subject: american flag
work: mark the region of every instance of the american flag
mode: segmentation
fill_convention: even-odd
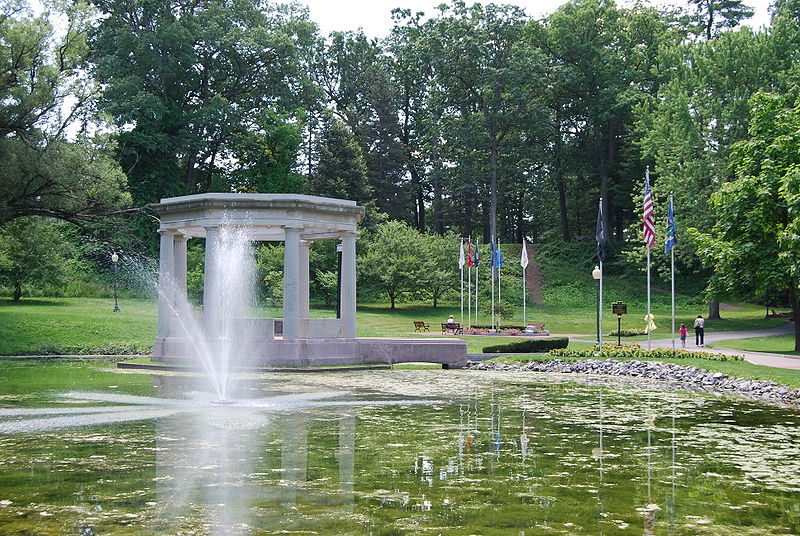
[[[645,184],[645,188],[643,208],[643,239],[648,248],[652,248],[655,242],[655,233],[653,209],[653,205],[650,188],[649,179],[649,167],[646,173]]]

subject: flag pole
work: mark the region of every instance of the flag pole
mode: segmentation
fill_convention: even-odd
[[[603,330],[602,326],[603,298],[603,261],[599,260],[600,277],[599,282],[599,306],[600,312],[598,317],[599,335],[598,333],[599,352],[602,352],[603,348]]]
[[[499,241],[496,245],[496,258],[495,262],[497,271],[497,280],[498,298],[498,302],[502,302],[501,291],[501,268],[502,264],[501,260],[502,258],[502,254],[500,249]]]
[[[648,350],[651,350],[651,340],[652,336],[650,326],[652,321],[651,312],[651,245],[646,238],[647,256],[647,316],[646,320],[647,324],[646,326],[648,337]],[[649,189],[649,164],[646,168],[646,189]],[[646,197],[647,195],[649,192],[646,192]]]
[[[675,350],[675,284],[675,269],[674,248],[671,251],[671,298],[672,334],[672,345],[673,353]]]
[[[479,284],[479,243],[476,239],[475,251],[475,255],[478,262],[475,262],[475,322],[478,323],[478,306]]]
[[[670,246],[671,260],[671,313],[672,343],[672,348],[674,353],[676,344],[675,339],[675,269],[674,246],[674,242],[671,248]],[[675,237],[674,212],[673,203],[673,196],[671,193],[670,198],[670,205],[669,205],[672,221],[668,223],[672,226],[673,237]]]
[[[522,279],[523,301],[523,329],[527,327],[526,316],[526,271],[528,262],[526,245],[523,237],[522,244],[521,264],[522,268]]]
[[[460,272],[460,323],[462,327],[464,324],[464,265],[465,261],[464,254],[464,248],[463,238],[460,239],[460,254],[459,258]]]
[[[469,258],[467,263],[468,283],[468,298],[467,302],[468,318],[468,327],[471,328],[472,326],[472,285],[471,278],[472,256],[471,239],[471,235],[468,239],[469,248],[468,246],[468,254]]]
[[[651,257],[650,252],[651,247],[647,246],[647,321],[648,345],[648,350],[651,350],[651,338],[652,336],[650,327],[651,321],[651,287],[650,289],[651,281],[651,270],[650,272],[651,264]]]
[[[600,352],[602,352],[602,325],[603,281],[603,266],[605,246],[605,234],[603,216],[602,197],[600,197],[598,207],[598,214],[596,228],[597,256],[599,273],[597,287],[597,340]]]
[[[491,321],[492,331],[496,330],[495,325],[495,268],[494,263],[495,261],[494,242],[492,241],[490,249],[490,259],[491,281]]]

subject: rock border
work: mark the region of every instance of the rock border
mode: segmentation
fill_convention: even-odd
[[[589,359],[576,361],[566,361],[559,359],[551,360],[535,360],[520,364],[514,364],[495,362],[486,362],[470,363],[467,368],[471,370],[480,370],[518,372],[544,372],[590,374],[614,376],[625,376],[668,381],[680,382],[712,391],[738,394],[747,397],[774,403],[782,403],[800,407],[800,388],[794,388],[771,381],[763,380],[751,380],[733,377],[723,373],[710,371],[694,367],[655,361],[626,361]]]

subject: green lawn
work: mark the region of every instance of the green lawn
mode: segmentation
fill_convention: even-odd
[[[49,353],[56,354],[93,353],[125,353],[148,352],[155,336],[157,311],[155,302],[146,300],[124,300],[118,313],[112,313],[113,302],[109,299],[68,298],[29,298],[18,303],[0,300],[0,355]],[[441,336],[440,325],[451,314],[460,320],[460,308],[456,306],[402,305],[393,310],[383,305],[367,304],[358,307],[357,334],[362,337],[418,337]],[[556,334],[585,334],[590,337],[596,330],[593,303],[585,308],[554,306],[528,308],[527,322],[544,322],[547,329]],[[763,328],[779,325],[784,321],[778,319],[764,320],[761,307],[742,305],[740,310],[724,311],[722,321],[707,322],[709,331]],[[479,353],[486,346],[513,342],[521,338],[505,336],[458,336],[467,342],[469,353]],[[656,337],[668,337],[669,310],[654,309],[657,322],[662,317]],[[629,308],[630,314],[623,318],[623,326],[634,327],[633,319],[644,318],[644,312]],[[413,323],[417,319],[431,324],[431,334],[414,333]],[[318,308],[311,311],[313,317],[333,317],[334,310]],[[609,314],[604,318],[604,328],[616,327],[616,316]],[[521,310],[515,316],[502,322],[507,325],[522,324]],[[688,311],[679,311],[681,321],[688,322],[696,313]],[[280,316],[280,310],[264,309],[259,316]],[[490,317],[482,316],[472,323],[487,325],[491,323]],[[591,347],[591,342],[573,343],[573,347]],[[645,336],[625,340],[646,340]]]
[[[0,300],[0,355],[26,354],[123,353],[147,352],[155,336],[156,324],[156,303],[145,300],[124,300],[118,313],[112,313],[113,301],[106,299],[67,298],[41,299],[31,298],[18,303]],[[460,313],[458,307],[401,306],[394,310],[374,305],[358,307],[358,336],[411,337],[441,336],[439,325],[450,313],[459,319]],[[800,372],[759,366],[744,362],[720,362],[690,359],[665,361],[717,371],[739,377],[770,380],[800,388]],[[545,308],[532,309],[528,317],[530,321],[544,322],[553,333],[591,333],[595,330],[593,309]],[[744,306],[741,310],[726,311],[724,320],[709,324],[709,329],[719,331],[779,325],[782,321],[764,320],[761,308]],[[771,351],[787,353],[794,343],[791,335],[779,337],[723,341],[718,345],[743,350]],[[469,353],[478,353],[486,346],[511,342],[521,338],[505,336],[459,336],[467,342]],[[431,334],[414,333],[413,326],[415,319],[431,323]],[[314,317],[331,317],[334,311],[320,309],[312,312]],[[570,344],[574,348],[591,348],[592,342]],[[510,319],[507,324],[521,323],[521,319]],[[489,319],[480,318],[478,323],[489,323]],[[518,359],[531,359],[530,355]]]
[[[719,341],[712,346],[715,347],[729,348],[739,350],[747,350],[761,352],[800,356],[800,352],[794,351],[795,341],[795,336],[792,334],[778,336],[741,339],[735,339]]]
[[[0,301],[0,355],[28,354],[131,353],[148,350],[152,345],[156,327],[156,307],[154,302],[145,300],[126,300],[120,304],[120,312],[112,313],[114,302],[109,299],[77,298],[29,298],[17,303],[10,301]]]

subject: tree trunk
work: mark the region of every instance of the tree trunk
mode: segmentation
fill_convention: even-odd
[[[13,301],[18,302],[16,301],[20,301],[21,297],[21,285],[19,282],[15,282],[14,286]]]
[[[562,179],[560,177],[557,184],[559,200],[559,204],[561,223],[562,239],[567,243],[570,239],[570,235],[568,218],[565,186]]]
[[[425,232],[426,228],[425,214],[424,193],[421,185],[417,187],[417,198],[416,202],[417,208],[417,230],[422,233]]]
[[[497,204],[497,171],[498,149],[498,143],[493,119],[490,125],[491,148],[490,161],[490,198],[489,231],[491,241],[497,241],[496,231],[497,232],[496,224]]]
[[[442,188],[440,180],[437,176],[433,183],[433,188],[434,198],[433,202],[434,214],[433,216],[434,220],[434,230],[439,236],[444,235],[445,230],[444,227],[443,202]]]
[[[720,311],[720,301],[712,299],[709,303],[708,319],[721,320]]]
[[[794,281],[790,281],[789,288],[788,287],[789,292],[790,302],[792,310],[792,317],[795,328],[795,342],[794,351],[800,351],[800,330],[797,329],[798,319],[798,314],[800,314],[800,304],[797,293],[797,287]]]
[[[396,296],[392,293],[388,293],[388,295],[390,299],[390,309],[395,309],[395,300]]]

